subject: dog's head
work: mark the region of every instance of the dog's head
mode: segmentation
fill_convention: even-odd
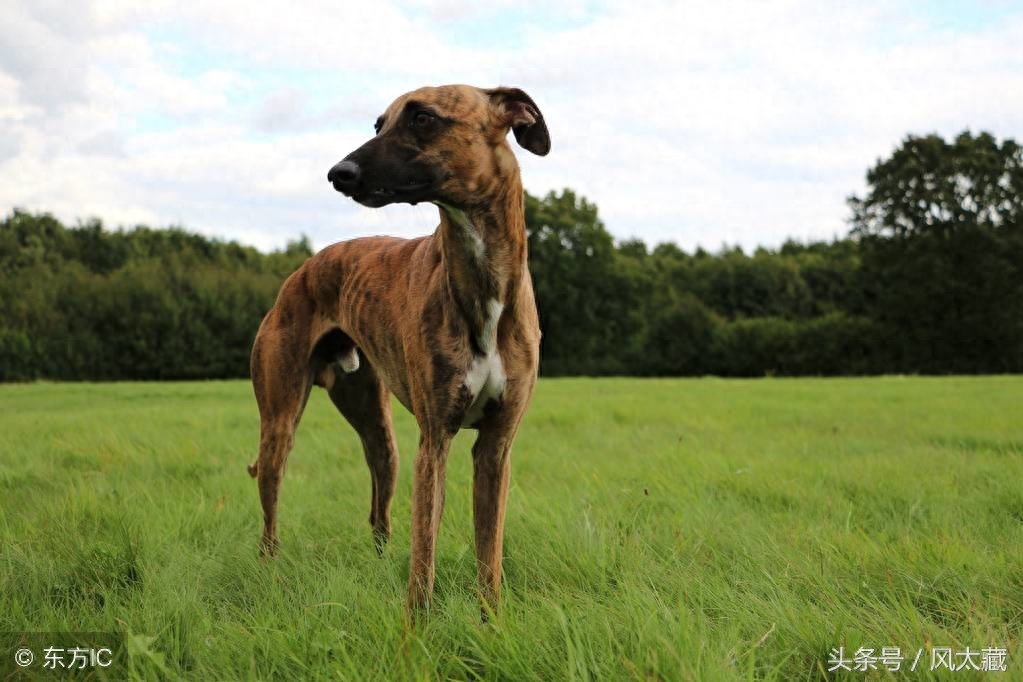
[[[520,146],[538,155],[546,155],[550,149],[550,138],[543,116],[534,101],[523,90],[503,87],[486,90],[463,85],[422,88],[397,98],[375,122],[376,135],[329,170],[328,179],[336,190],[369,207],[377,207],[392,203],[441,202],[464,209],[485,202],[496,188],[507,185],[508,176],[518,173],[518,166],[506,140],[508,131],[512,130]]]

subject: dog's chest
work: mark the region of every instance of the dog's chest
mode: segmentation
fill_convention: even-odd
[[[471,397],[470,405],[465,414],[462,421],[462,427],[471,426],[481,419],[484,413],[484,409],[490,400],[498,401],[503,394],[506,383],[506,377],[500,355],[495,351],[490,354],[474,358],[465,376],[464,384]]]
[[[506,383],[506,376],[501,357],[497,348],[497,326],[504,307],[498,301],[488,301],[486,323],[477,341],[482,353],[474,357],[465,375],[464,384],[471,397],[470,404],[462,420],[462,427],[470,426],[482,418],[487,403],[492,400],[499,401],[504,391]]]

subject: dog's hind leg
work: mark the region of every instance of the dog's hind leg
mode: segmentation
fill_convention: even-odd
[[[334,376],[328,382],[328,393],[334,404],[359,435],[371,476],[372,495],[369,519],[379,551],[390,537],[390,504],[395,489],[398,464],[398,452],[394,435],[389,393],[375,370],[365,358],[357,356],[353,363],[347,354],[333,368]],[[354,354],[359,352],[353,347],[348,353]]]
[[[294,441],[294,435],[311,390],[311,374],[307,349],[290,335],[272,327],[267,317],[254,344],[251,364],[253,385],[260,412],[260,438],[258,460],[248,467],[249,474],[257,479],[264,520],[260,549],[262,556],[273,555],[278,547],[277,524],[277,502],[286,462]]]

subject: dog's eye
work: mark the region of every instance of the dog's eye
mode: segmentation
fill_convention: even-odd
[[[424,127],[430,125],[435,120],[434,116],[421,110],[420,112],[416,113],[413,119],[413,125],[417,127]]]

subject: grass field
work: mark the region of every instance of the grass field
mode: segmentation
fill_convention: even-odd
[[[413,632],[402,627],[409,554],[410,465],[418,435],[405,410],[395,410],[403,463],[394,509],[395,535],[381,558],[374,551],[367,519],[370,483],[356,438],[320,391],[312,395],[285,478],[281,503],[282,555],[267,565],[256,558],[261,519],[255,484],[244,472],[255,453],[258,418],[247,382],[0,385],[0,631],[115,631],[127,637],[131,676],[208,680],[284,678],[295,679],[815,679],[824,677],[831,648],[901,647],[906,669],[920,647],[925,650],[913,678],[973,679],[981,673],[929,672],[932,647],[1008,649],[1006,680],[1023,677],[1023,377],[830,380],[542,380],[516,444],[506,530],[504,603],[496,623],[479,624],[472,543],[470,433],[464,431],[452,448],[433,611]],[[879,673],[845,673],[848,679],[877,678]]]

